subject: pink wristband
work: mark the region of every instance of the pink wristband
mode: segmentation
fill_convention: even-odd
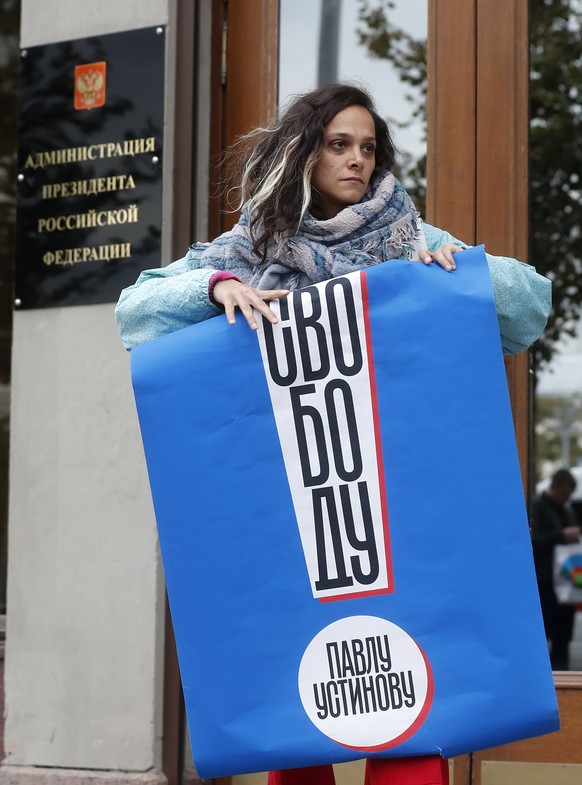
[[[208,284],[208,295],[210,302],[218,307],[223,308],[222,304],[215,301],[213,295],[214,288],[217,283],[224,280],[228,280],[232,279],[241,282],[237,276],[225,270],[215,272],[211,277]]]

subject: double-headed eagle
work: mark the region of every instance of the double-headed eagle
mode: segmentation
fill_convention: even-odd
[[[76,82],[77,92],[85,105],[89,107],[95,104],[99,99],[104,83],[103,72],[91,69],[79,74]]]

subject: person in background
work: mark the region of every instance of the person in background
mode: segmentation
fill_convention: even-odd
[[[576,606],[571,604],[563,604],[558,602],[554,586],[554,549],[557,544],[571,544],[579,542],[581,532],[575,513],[568,504],[576,487],[576,480],[572,473],[566,469],[560,469],[552,476],[549,487],[534,500],[532,507],[532,540],[534,559],[542,612],[546,636],[550,644],[550,658],[553,670],[569,670],[569,649],[572,638]]]
[[[234,150],[242,150],[236,181],[242,214],[236,226],[210,243],[192,245],[184,258],[163,268],[143,272],[136,283],[122,292],[116,311],[119,330],[126,348],[223,313],[231,325],[240,313],[254,331],[259,318],[278,321],[268,302],[286,296],[290,291],[393,259],[402,259],[437,265],[454,274],[457,254],[467,246],[445,231],[423,223],[405,189],[392,173],[396,151],[386,122],[379,115],[369,93],[351,84],[331,84],[297,97],[269,127],[250,132]],[[550,308],[551,283],[531,267],[512,258],[488,256],[503,351],[508,354],[524,350],[539,337],[545,326]],[[443,785],[448,782],[448,763],[437,755],[395,759],[369,758],[366,768],[366,785]],[[269,785],[333,785],[335,779],[331,765],[269,773]]]

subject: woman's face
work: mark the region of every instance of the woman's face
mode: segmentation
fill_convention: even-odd
[[[312,188],[314,192],[314,203],[326,219],[335,217],[346,206],[359,202],[364,195],[375,167],[375,156],[376,142],[374,121],[369,111],[362,106],[353,105],[339,112],[325,128],[323,147],[312,176]]]

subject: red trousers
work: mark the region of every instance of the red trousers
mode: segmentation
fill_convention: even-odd
[[[448,764],[446,760],[439,756],[420,757],[389,759],[367,759],[366,766],[364,785],[449,785]],[[336,785],[332,765],[269,772],[268,785]]]

